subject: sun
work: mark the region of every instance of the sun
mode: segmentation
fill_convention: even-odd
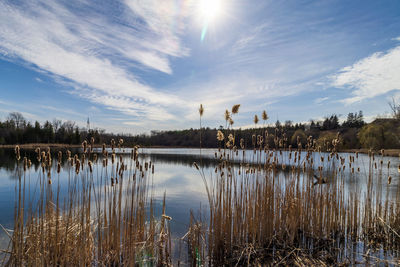
[[[200,15],[205,23],[209,23],[217,19],[221,12],[221,0],[200,0],[199,3],[199,11]]]

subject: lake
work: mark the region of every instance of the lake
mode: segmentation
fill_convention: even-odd
[[[164,193],[166,194],[166,214],[173,218],[170,223],[172,236],[174,242],[173,249],[175,257],[179,256],[176,247],[180,238],[184,236],[188,229],[190,211],[193,210],[194,214],[198,214],[201,207],[203,216],[207,216],[208,206],[208,201],[204,183],[198,170],[193,166],[193,162],[200,164],[206,177],[212,177],[218,161],[215,157],[216,149],[197,149],[165,148],[161,149],[149,148],[140,148],[139,159],[154,164],[155,170],[149,183],[153,185],[152,193],[154,197],[156,216],[161,216],[162,201]],[[333,158],[328,162],[329,153],[316,153],[312,155],[315,168],[315,174],[319,177],[318,166],[324,166],[324,171],[341,168],[339,176],[343,177],[346,193],[355,192],[361,196],[366,195],[369,167],[371,163],[373,173],[377,178],[373,188],[382,195],[382,199],[394,199],[399,185],[399,174],[398,167],[400,162],[398,157],[387,157],[375,156],[375,161],[371,162],[370,158],[364,154],[359,154],[355,162],[349,165],[349,157],[356,155],[352,153],[340,153],[339,156],[346,160],[344,172],[340,164],[340,159]],[[15,158],[14,149],[1,149],[0,154],[0,224],[9,229],[13,228],[14,209],[18,179],[21,168],[18,169]],[[21,149],[21,158],[28,157],[33,163],[26,175],[27,184],[31,195],[29,199],[36,199],[35,195],[38,189],[37,181],[40,167],[36,159],[36,153],[32,150],[25,150]],[[266,153],[258,151],[248,150],[243,154],[241,150],[235,158],[238,169],[244,168],[246,164],[251,164],[260,160],[265,160]],[[283,180],[291,166],[301,166],[302,162],[294,162],[294,156],[290,156],[290,151],[276,152],[273,156],[279,158],[279,163],[287,167],[281,171],[279,177]],[[67,188],[69,174],[66,160],[59,175],[52,178],[54,184],[60,184],[61,192],[61,197],[67,196],[67,192],[62,188]],[[2,249],[6,249],[10,238],[2,231],[0,235]],[[123,157],[130,157],[130,149],[117,149],[117,154]],[[98,164],[95,164],[94,172],[101,170],[101,159]],[[54,155],[53,165],[56,169],[57,162]],[[305,152],[301,152],[301,158],[305,159]],[[391,184],[388,183],[388,176],[392,177]],[[327,177],[328,183],[336,182]],[[71,152],[79,153],[79,149]],[[376,162],[377,168],[373,167]]]

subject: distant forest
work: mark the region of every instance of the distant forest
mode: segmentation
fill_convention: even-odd
[[[286,142],[286,147],[291,146],[296,149],[299,143],[305,144],[308,136],[312,136],[321,146],[331,141],[340,133],[339,149],[351,149],[366,148],[370,149],[393,148],[400,148],[400,118],[377,119],[368,124],[364,122],[363,113],[360,111],[355,113],[349,113],[345,122],[339,123],[338,115],[331,115],[320,121],[312,120],[308,123],[293,123],[289,121],[282,123],[277,121],[274,126],[260,126],[256,128],[227,130],[222,127],[213,129],[209,128],[165,131],[153,131],[149,134],[129,135],[121,135],[108,133],[100,129],[79,128],[74,122],[68,121],[63,122],[59,120],[47,121],[41,125],[38,121],[31,123],[25,119],[21,113],[16,112],[10,113],[5,121],[0,121],[0,145],[11,144],[41,143],[80,144],[85,140],[89,140],[93,137],[96,144],[110,143],[111,139],[118,140],[123,137],[125,146],[137,145],[146,146],[175,147],[199,147],[200,135],[202,140],[202,147],[214,148],[221,145],[217,139],[217,131],[221,130],[224,134],[234,133],[237,143],[243,137],[247,148],[253,148],[252,135],[265,135],[265,131],[269,132],[265,142],[271,149],[280,145],[275,143],[275,137],[284,135]]]

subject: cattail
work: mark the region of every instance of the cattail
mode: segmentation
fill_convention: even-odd
[[[233,119],[231,118],[229,118],[229,124],[231,127],[234,123]]]
[[[111,148],[114,149],[115,147],[115,140],[113,139],[111,139]]]
[[[91,141],[90,139],[92,145],[94,145],[95,141],[94,137],[91,137]]]
[[[254,115],[254,120],[253,120],[256,125],[259,121],[258,116],[256,115]]]
[[[23,161],[24,165],[23,163],[24,173],[27,169],[27,159],[28,158],[24,157]]]
[[[103,155],[105,155],[106,151],[106,145],[107,144],[103,143],[102,150]]]
[[[90,172],[91,174],[93,172],[93,168],[92,163],[91,161],[88,161],[88,164]]]
[[[388,178],[388,183],[390,186],[392,179],[392,177],[390,175]]]
[[[60,173],[61,167],[61,165],[59,161],[57,164],[57,173]]]
[[[61,162],[62,160],[62,153],[60,150],[58,153],[58,162]]]
[[[240,104],[236,104],[232,106],[232,114],[237,114],[239,110],[240,106]]]
[[[32,163],[31,160],[28,160],[28,169],[31,168]]]
[[[224,139],[224,135],[219,129],[217,132],[217,140],[219,141],[223,141]]]
[[[203,116],[204,110],[203,106],[204,105],[200,104],[199,111],[200,117]]]
[[[20,159],[20,149],[19,145],[16,145],[15,148],[15,152],[17,161],[21,160]]]
[[[75,161],[75,170],[76,174],[79,174],[80,168],[80,161],[81,160],[77,159]]]
[[[154,163],[152,166],[152,174],[154,174]]]
[[[86,140],[82,142],[83,153],[86,153],[87,151],[87,141]]]

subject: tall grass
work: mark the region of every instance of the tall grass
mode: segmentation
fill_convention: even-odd
[[[65,155],[66,163],[62,165],[63,157],[60,151],[56,164],[52,164],[52,152],[37,150],[37,158],[42,166],[37,178],[38,193],[34,194],[25,186],[32,181],[26,157],[21,163],[23,170],[18,183],[14,228],[11,235],[11,247],[8,257],[2,262],[8,266],[50,266],[61,265],[76,266],[99,265],[115,266],[120,265],[128,266],[141,265],[171,265],[169,218],[165,213],[165,197],[163,204],[163,213],[159,221],[154,218],[153,199],[150,195],[154,165],[150,162],[139,162],[137,148],[133,149],[129,161],[121,157],[117,158],[116,150],[122,149],[122,139],[116,148],[116,142],[112,142],[110,150],[103,146],[103,153],[99,156],[93,152],[92,145],[85,141],[82,148],[83,153],[72,157],[70,151]],[[61,188],[59,174],[64,167],[68,177],[67,188]],[[61,191],[67,191],[66,196],[62,196]],[[19,148],[16,158],[19,162]]]
[[[192,219],[189,234],[193,255],[202,250],[201,261],[193,262],[193,266],[207,265],[212,266],[273,265],[329,265],[385,262],[392,264],[400,264],[400,185],[395,196],[385,195],[389,191],[382,187],[382,179],[389,179],[387,185],[391,183],[391,177],[383,177],[372,170],[376,160],[371,153],[369,159],[369,174],[366,178],[368,184],[365,196],[358,191],[350,192],[345,188],[345,180],[361,170],[354,168],[354,162],[359,157],[356,153],[347,159],[337,153],[337,147],[340,142],[339,136],[331,143],[323,145],[330,153],[321,153],[322,148],[310,136],[305,145],[293,150],[286,145],[285,134],[276,129],[274,136],[276,148],[269,148],[263,141],[268,139],[268,133],[261,133],[258,129],[253,138],[253,151],[244,148],[242,139],[238,148],[234,143],[239,143],[232,134],[227,139],[221,131],[216,137],[222,145],[215,157],[219,162],[212,177],[205,177],[203,171],[199,172],[204,180],[209,199],[209,222],[199,222]],[[251,158],[251,165],[244,158]],[[201,171],[201,166],[195,165]]]
[[[295,150],[288,146],[285,133],[278,129],[271,133],[256,128],[252,140],[252,148],[245,147],[246,140],[236,140],[232,116],[238,113],[240,105],[235,105],[231,112],[225,111],[226,129],[217,133],[216,140],[222,145],[215,154],[216,167],[209,175],[203,169],[201,157],[200,164],[194,164],[204,182],[209,204],[209,213],[196,218],[191,211],[187,235],[183,238],[188,244],[188,265],[197,266],[292,265],[305,266],[318,265],[389,264],[400,264],[400,182],[393,191],[392,180],[398,178],[398,174],[390,173],[390,162],[383,164],[384,150],[378,155],[370,151],[365,176],[361,177],[357,153],[346,156],[337,152],[340,141],[340,134],[331,142],[318,142],[310,137]],[[109,266],[172,266],[170,218],[166,213],[166,201],[164,196],[161,215],[155,216],[154,200],[152,196],[154,163],[139,160],[137,147],[133,148],[130,157],[122,157],[117,152],[123,149],[123,140],[113,141],[108,149],[104,144],[102,151],[93,151],[93,140],[82,144],[83,153],[75,155],[58,153],[53,160],[51,150],[37,150],[37,161],[42,165],[37,174],[32,174],[29,159],[21,159],[19,146],[15,150],[19,173],[13,231],[8,232],[11,241],[8,255],[2,263],[8,266],[102,265]],[[365,177],[366,189],[349,190],[347,180],[355,181]],[[275,146],[270,148],[265,141],[273,138]],[[269,119],[265,110],[261,116],[264,122]],[[201,118],[205,109],[201,104],[199,112]],[[253,123],[258,124],[259,120],[255,115]],[[68,177],[59,177],[62,170]],[[202,147],[200,138],[200,157]]]

